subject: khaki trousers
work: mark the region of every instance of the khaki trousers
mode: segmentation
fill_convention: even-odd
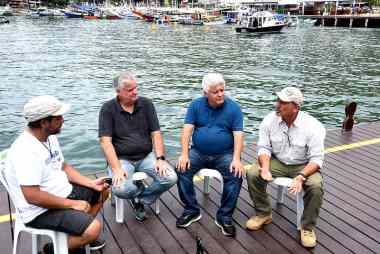
[[[303,185],[304,195],[304,210],[301,221],[302,228],[311,230],[314,229],[319,213],[323,198],[323,185],[321,173],[317,172],[307,177],[307,178]],[[261,178],[258,166],[253,164],[247,171],[247,179],[249,192],[250,196],[254,203],[255,209],[257,215],[266,215],[271,213],[271,209],[270,200],[266,190],[268,182]],[[303,169],[305,165],[286,165],[276,159],[271,159],[270,164],[270,170],[273,178],[280,177],[288,177],[293,178]]]

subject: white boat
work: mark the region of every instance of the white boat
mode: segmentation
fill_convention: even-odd
[[[4,6],[6,7],[0,7],[0,16],[13,16],[13,12],[12,8],[8,5]]]
[[[0,16],[0,24],[5,24],[9,23],[9,21],[6,17]]]
[[[256,12],[251,15],[245,16],[243,16],[239,23],[235,28],[236,32],[247,32],[266,33],[270,33],[279,32],[283,29],[282,28],[286,26],[285,22],[277,19],[273,13],[266,11],[259,11],[261,12]]]
[[[294,27],[298,26],[298,17],[296,16],[288,16],[287,25],[289,27]]]

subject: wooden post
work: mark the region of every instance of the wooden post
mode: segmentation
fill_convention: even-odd
[[[368,25],[368,19],[369,18],[365,19],[365,26],[367,29]]]
[[[325,20],[323,17],[321,17],[322,21],[322,26],[324,26]]]
[[[338,19],[335,17],[334,25],[336,28],[337,24]]]
[[[344,121],[343,120],[342,131],[351,131],[353,127],[354,123],[354,119],[353,118],[357,107],[357,103],[353,101],[348,101],[345,107],[345,113],[346,117]]]
[[[352,28],[353,18],[350,18],[350,22],[349,27]]]

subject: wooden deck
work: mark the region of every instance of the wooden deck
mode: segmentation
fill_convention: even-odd
[[[176,218],[181,214],[182,210],[176,187],[163,194],[160,199],[161,213],[157,216],[149,209],[150,218],[142,223],[136,221],[130,206],[126,204],[125,223],[120,225],[115,222],[115,211],[108,200],[104,207],[105,237],[108,243],[102,252],[106,254],[137,253],[157,254],[164,253],[177,254],[196,253],[195,237],[200,236],[207,253],[225,254],[230,253],[331,253],[356,253],[360,254],[371,253],[380,253],[380,134],[380,122],[357,125],[352,132],[342,134],[340,130],[329,130],[326,139],[326,148],[335,147],[337,151],[327,152],[326,161],[323,171],[325,196],[316,231],[318,239],[318,245],[313,249],[309,250],[302,247],[299,242],[299,236],[296,227],[296,211],[295,196],[286,195],[284,204],[273,208],[273,223],[266,226],[261,230],[253,232],[245,230],[245,221],[254,214],[253,205],[248,193],[246,181],[244,181],[234,216],[237,227],[237,235],[235,239],[224,237],[214,223],[214,218],[220,199],[220,186],[218,182],[211,180],[211,193],[207,196],[202,193],[203,182],[196,182],[196,189],[199,203],[202,207],[202,219],[187,229],[177,229],[175,225]],[[2,221],[0,225],[0,254],[11,253],[11,242],[9,221]],[[245,164],[254,162],[256,155],[255,146],[251,145],[245,148],[243,158]],[[24,235],[19,253],[26,253],[30,252],[31,241],[29,235]],[[5,192],[0,192],[0,216],[8,213],[6,196]],[[275,186],[269,185],[268,189],[274,204],[276,190]],[[345,143],[351,145],[342,147]]]

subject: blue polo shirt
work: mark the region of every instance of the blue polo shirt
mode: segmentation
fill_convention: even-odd
[[[207,98],[203,96],[192,101],[187,111],[185,120],[185,124],[190,124],[194,125],[194,129],[192,137],[192,143],[193,147],[203,154],[209,155],[213,155],[229,153],[233,151],[234,142],[233,135],[233,131],[243,131],[243,115],[239,104],[232,100],[226,97],[222,106],[215,108],[210,107],[208,103]]]

